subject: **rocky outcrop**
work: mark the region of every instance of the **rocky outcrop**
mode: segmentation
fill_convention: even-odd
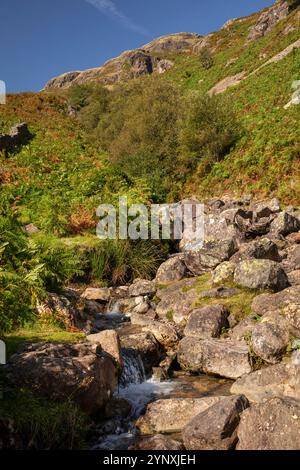
[[[167,58],[169,54],[190,52],[201,36],[193,33],[179,33],[177,34],[164,36],[153,41],[141,47],[143,48],[123,52],[120,56],[105,63],[102,67],[81,71],[70,72],[54,78],[49,81],[45,86],[45,90],[58,89],[65,89],[75,84],[92,83],[100,83],[104,85],[111,85],[123,79],[128,78],[130,79],[154,73],[164,73],[173,67],[173,61]]]
[[[240,420],[240,416],[243,411],[248,408],[249,404],[245,396],[241,395],[224,398],[201,413],[191,420],[185,428],[183,432],[183,436],[184,444],[187,450],[230,450],[234,449],[237,442],[237,430]]]
[[[84,316],[83,308],[78,304],[76,300],[72,302],[66,297],[64,295],[60,295],[53,293],[48,293],[48,297],[42,302],[38,302],[36,309],[39,316],[43,318],[47,321],[51,321],[51,318],[55,318],[64,325],[67,330],[74,330],[85,329],[87,322],[85,314]]]
[[[216,403],[218,403],[222,397],[211,397],[207,398],[179,398],[158,400],[148,405],[145,415],[140,418],[137,422],[137,426],[142,434],[150,434],[159,433],[168,434],[182,431],[183,429],[191,419]]]
[[[98,347],[83,343],[75,344],[38,344],[24,347],[23,352],[13,355],[5,369],[8,380],[15,386],[28,388],[47,398],[56,401],[61,401],[72,397],[86,413],[91,414],[104,407],[111,397],[117,385],[117,370],[112,359]]]
[[[277,0],[273,6],[262,12],[258,19],[256,23],[251,29],[249,33],[248,40],[251,41],[256,40],[264,36],[272,30],[276,24],[288,16],[299,4],[299,0]]]
[[[11,152],[12,152],[17,148],[28,143],[32,137],[31,133],[29,131],[28,127],[26,123],[21,123],[11,128],[10,132],[7,134],[0,134],[0,151],[4,151],[6,155]]]
[[[299,403],[289,401],[278,398],[274,398],[263,403],[257,404],[246,410],[242,413],[240,424],[238,430],[238,440],[237,450],[295,450],[300,448],[300,408]]]

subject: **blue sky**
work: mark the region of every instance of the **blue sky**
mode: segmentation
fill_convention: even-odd
[[[272,4],[272,0],[153,0],[149,1],[137,0],[1,0],[0,11],[0,31],[1,49],[0,80],[6,81],[8,92],[39,90],[52,77],[71,70],[79,70],[98,66],[107,60],[118,55],[125,50],[141,46],[156,37],[166,34],[184,31],[195,32],[203,34],[219,29],[227,19],[244,16]]]

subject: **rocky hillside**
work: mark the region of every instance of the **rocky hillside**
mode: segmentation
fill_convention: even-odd
[[[162,74],[174,67],[177,56],[197,56],[204,48],[208,48],[216,56],[226,45],[227,49],[234,46],[239,40],[244,48],[248,48],[251,42],[261,39],[273,30],[278,23],[284,22],[283,34],[288,35],[297,29],[298,16],[290,18],[299,4],[298,0],[277,0],[273,6],[259,13],[246,18],[235,19],[227,21],[221,31],[204,36],[194,33],[180,33],[164,36],[156,39],[140,48],[122,53],[119,57],[109,60],[102,66],[90,70],[68,72],[52,79],[46,84],[45,89],[64,89],[69,87],[73,84],[79,84],[95,82],[109,86],[119,81],[137,78],[141,76],[155,73]],[[228,82],[229,85],[236,84],[237,80]],[[222,86],[218,91],[223,91],[227,87]],[[233,64],[232,58],[229,65]],[[264,60],[266,56],[260,58]]]
[[[10,358],[4,372],[12,387],[26,388],[51,402],[62,401],[71,396],[81,411],[93,418],[92,436],[88,445],[94,449],[199,450],[297,450],[300,445],[299,419],[300,407],[299,355],[300,341],[300,211],[295,206],[283,211],[277,199],[257,203],[246,197],[239,200],[210,200],[205,207],[207,230],[204,246],[190,249],[190,240],[181,246],[181,250],[162,264],[153,280],[137,278],[132,284],[112,288],[87,286],[80,288],[71,285],[60,295],[50,293],[39,305],[39,314],[44,316],[59,315],[68,329],[75,328],[83,333],[81,342],[74,344],[52,342],[26,345]],[[9,429],[10,436],[27,447],[28,431],[20,436],[20,424],[17,416]],[[6,443],[0,433],[0,445],[6,447]],[[2,427],[7,430],[8,422],[2,419]],[[145,379],[152,376],[150,385]],[[37,446],[34,438],[30,446]]]

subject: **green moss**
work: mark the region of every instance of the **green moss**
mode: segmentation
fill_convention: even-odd
[[[245,318],[251,314],[251,307],[253,300],[258,294],[263,293],[255,290],[245,289],[240,289],[241,292],[229,298],[208,298],[198,299],[194,304],[195,308],[203,307],[209,305],[221,304],[227,307],[231,314],[239,321]]]
[[[171,322],[173,322],[174,317],[174,313],[173,310],[169,310],[166,314],[166,319]]]

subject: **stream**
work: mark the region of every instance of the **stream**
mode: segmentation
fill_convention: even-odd
[[[127,450],[131,446],[140,438],[135,423],[140,416],[144,414],[147,404],[160,399],[175,398],[197,398],[221,395],[229,395],[232,382],[228,380],[202,375],[198,376],[190,375],[181,371],[174,371],[172,379],[164,381],[160,381],[151,377],[146,377],[144,366],[141,358],[137,351],[127,349],[122,351],[124,365],[121,377],[119,383],[119,389],[115,394],[115,398],[127,400],[131,406],[131,410],[129,414],[126,418],[117,416],[102,422],[98,425],[89,446],[93,450]],[[129,323],[125,323],[120,329],[121,334],[127,334],[132,333],[136,328]],[[112,315],[115,321],[118,314],[109,312],[110,319]]]

